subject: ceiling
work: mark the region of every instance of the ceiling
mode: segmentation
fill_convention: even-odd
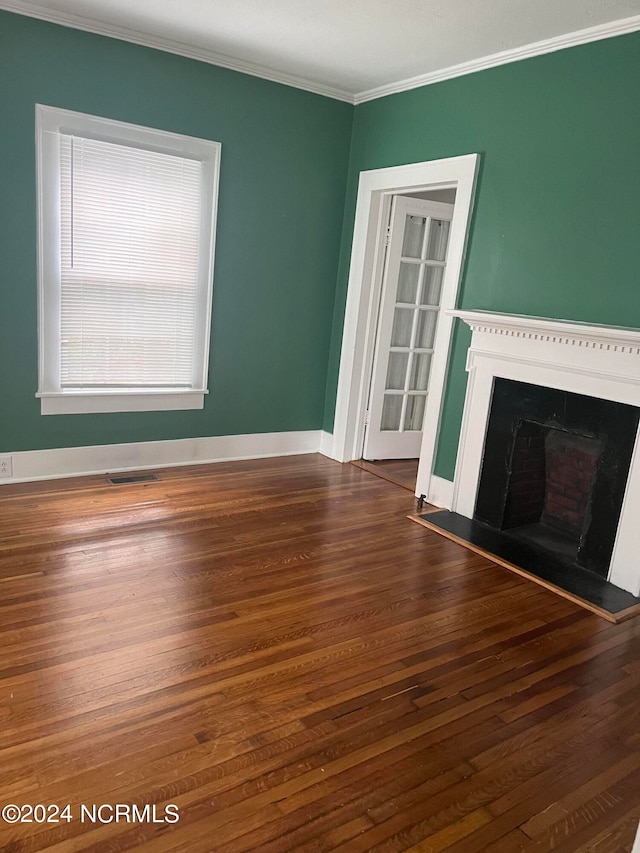
[[[354,102],[573,44],[640,29],[640,0],[134,0],[41,0],[0,0],[1,8],[151,45]]]

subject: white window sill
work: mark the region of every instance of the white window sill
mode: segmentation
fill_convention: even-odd
[[[41,399],[41,415],[96,413],[158,411],[200,409],[204,408],[204,397],[209,391],[188,389],[183,391],[169,390],[114,389],[109,391],[75,390],[70,391],[56,392],[37,392],[36,397]]]

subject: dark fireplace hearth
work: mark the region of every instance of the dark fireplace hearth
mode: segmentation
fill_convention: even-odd
[[[474,518],[515,539],[527,542],[552,553],[569,565],[607,577],[625,490],[640,413],[636,407],[550,388],[495,378]]]

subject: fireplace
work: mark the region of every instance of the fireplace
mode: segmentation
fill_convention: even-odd
[[[619,521],[640,414],[640,409],[624,404],[502,378],[495,378],[474,515],[479,520],[560,556],[569,564],[607,577]]]
[[[469,377],[457,460],[451,509],[463,517],[479,520],[516,538],[536,542],[585,572],[593,573],[637,597],[640,593],[640,454],[637,449],[640,412],[640,331],[484,312],[454,311],[473,331],[467,361]]]

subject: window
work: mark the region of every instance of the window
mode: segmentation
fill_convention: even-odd
[[[39,396],[42,414],[203,408],[207,381],[215,222],[220,151],[218,143],[39,105],[36,109],[39,253]]]

